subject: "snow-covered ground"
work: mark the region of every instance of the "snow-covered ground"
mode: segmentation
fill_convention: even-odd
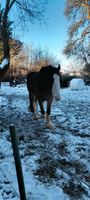
[[[19,147],[22,166],[26,190],[28,200],[78,200],[90,200],[90,133],[90,86],[85,86],[83,90],[72,90],[69,88],[65,89],[61,89],[61,102],[54,102],[52,106],[52,121],[56,128],[52,130],[46,129],[44,119],[42,118],[34,121],[32,114],[28,110],[29,101],[28,100],[28,92],[25,85],[14,87],[10,87],[8,83],[4,83],[1,88],[0,95],[0,161],[0,192],[4,200],[15,200],[20,199],[19,196],[17,181],[12,148],[9,130],[9,126],[13,123],[16,127],[16,131],[19,138]]]

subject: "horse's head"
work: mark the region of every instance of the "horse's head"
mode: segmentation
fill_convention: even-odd
[[[60,100],[60,70],[61,68],[59,64],[57,68],[53,67],[53,76],[54,80],[52,88],[52,92],[53,96],[57,102],[58,101]]]

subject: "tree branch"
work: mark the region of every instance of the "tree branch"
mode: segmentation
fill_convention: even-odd
[[[9,6],[8,12],[9,12],[16,0],[12,0],[12,1]]]

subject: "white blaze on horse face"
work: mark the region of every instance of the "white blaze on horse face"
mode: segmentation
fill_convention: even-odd
[[[53,96],[57,102],[58,101],[60,100],[60,77],[56,74],[53,75],[54,80],[52,88],[52,92]]]

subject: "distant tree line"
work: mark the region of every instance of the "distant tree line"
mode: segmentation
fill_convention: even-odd
[[[10,54],[11,59],[10,60],[10,65],[9,69],[5,75],[4,80],[8,80],[13,77],[13,79],[18,79],[16,78],[24,77],[26,76],[28,72],[33,71],[39,71],[41,68],[42,67],[52,64],[53,65],[58,65],[58,61],[50,52],[47,48],[43,48],[43,49],[40,47],[35,48],[33,45],[27,46],[29,45],[23,45],[21,42],[13,40],[12,43]],[[17,49],[15,53],[14,48],[14,43]],[[18,46],[19,44],[20,42],[20,46]]]

